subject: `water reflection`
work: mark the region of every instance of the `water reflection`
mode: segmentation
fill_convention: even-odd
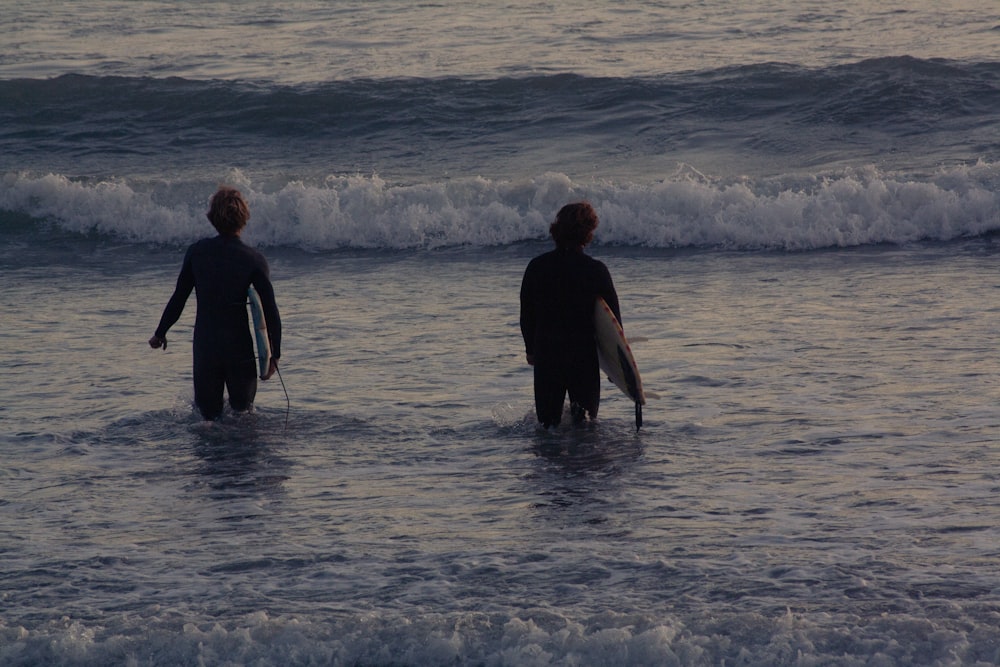
[[[643,456],[643,444],[639,437],[615,424],[598,423],[562,427],[548,431],[539,430],[531,436],[531,451],[539,462],[525,478],[529,493],[537,499],[530,506],[541,517],[565,526],[605,526],[619,531],[622,517],[626,516],[628,473]]]
[[[582,472],[589,471],[599,471],[608,466],[615,466],[638,459],[643,454],[642,439],[634,432],[621,429],[619,424],[607,424],[602,421],[577,425],[565,425],[549,430],[537,428],[533,434],[532,449],[537,456],[558,462],[568,469]]]
[[[231,416],[214,423],[201,423],[191,429],[194,436],[192,448],[197,460],[196,473],[206,479],[212,499],[228,499],[238,496],[259,496],[274,498],[285,495],[284,483],[290,476],[291,461],[281,454],[282,444],[275,438],[273,425],[256,414]]]

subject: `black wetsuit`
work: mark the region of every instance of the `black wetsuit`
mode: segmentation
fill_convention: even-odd
[[[565,396],[568,392],[575,420],[582,420],[584,411],[592,418],[597,416],[600,398],[600,374],[595,339],[594,312],[596,297],[603,297],[620,321],[619,302],[609,271],[603,263],[585,254],[581,249],[560,248],[532,259],[524,273],[520,294],[520,324],[527,354],[534,357],[534,391],[537,417],[546,428],[560,423]]]
[[[257,372],[254,343],[250,332],[247,308],[247,290],[252,283],[260,296],[274,359],[280,358],[281,325],[267,262],[261,253],[246,245],[236,236],[218,236],[199,241],[188,248],[174,292],[165,308],[155,335],[165,339],[166,331],[179,319],[191,290],[196,289],[197,307],[193,345],[195,403],[205,419],[211,420],[221,415],[223,408],[223,387],[228,390],[230,404],[235,411],[246,411],[252,406],[257,387]]]

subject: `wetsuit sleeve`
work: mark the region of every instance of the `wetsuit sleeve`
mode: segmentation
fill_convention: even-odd
[[[174,291],[163,312],[155,334],[158,338],[165,338],[167,332],[172,325],[176,323],[182,313],[187,300],[195,285],[194,276],[191,264],[191,251],[189,250],[185,257]]]
[[[599,279],[598,294],[603,298],[617,318],[620,324],[622,323],[619,300],[609,270],[602,263],[601,268],[601,274]]]
[[[255,270],[251,277],[251,282],[260,297],[268,332],[272,355],[275,360],[280,359],[281,351],[282,326],[279,311],[277,306],[272,283],[269,278],[269,273],[266,266],[261,269]]]
[[[533,356],[536,327],[536,315],[533,303],[533,294],[534,290],[533,283],[532,268],[530,263],[523,277],[520,292],[520,326],[525,346],[526,354]]]

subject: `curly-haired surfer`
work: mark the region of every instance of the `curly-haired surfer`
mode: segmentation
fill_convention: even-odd
[[[533,259],[527,266],[520,289],[520,323],[528,363],[534,367],[534,393],[538,421],[546,428],[560,424],[565,397],[568,392],[574,421],[582,421],[585,417],[596,418],[600,400],[600,370],[595,342],[594,307],[598,295],[603,298],[621,322],[619,302],[609,271],[603,263],[585,254],[583,249],[592,239],[599,220],[594,208],[587,201],[565,205],[559,212],[549,231],[556,245],[555,249]]]
[[[248,288],[253,285],[260,296],[266,320],[272,353],[271,365],[263,379],[269,378],[277,369],[281,340],[281,321],[269,275],[268,263],[261,253],[243,243],[240,236],[250,216],[248,207],[239,190],[223,186],[213,195],[207,216],[219,235],[201,240],[188,247],[173,294],[167,304],[155,333],[148,341],[152,348],[167,348],[166,333],[179,318],[192,289],[196,290],[197,307],[193,343],[193,375],[196,406],[207,421],[217,419],[223,411],[224,389],[228,391],[230,406],[236,411],[248,411],[252,406],[257,388],[257,373],[253,341],[248,324],[247,303]]]

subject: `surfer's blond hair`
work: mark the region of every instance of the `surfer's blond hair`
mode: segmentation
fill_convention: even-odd
[[[594,231],[598,225],[599,221],[596,211],[588,201],[582,201],[565,205],[561,208],[549,229],[551,235],[558,247],[584,247],[593,239]]]
[[[236,235],[245,227],[250,216],[249,208],[240,191],[231,187],[221,186],[212,197],[209,210],[206,215],[218,232],[225,235]]]

